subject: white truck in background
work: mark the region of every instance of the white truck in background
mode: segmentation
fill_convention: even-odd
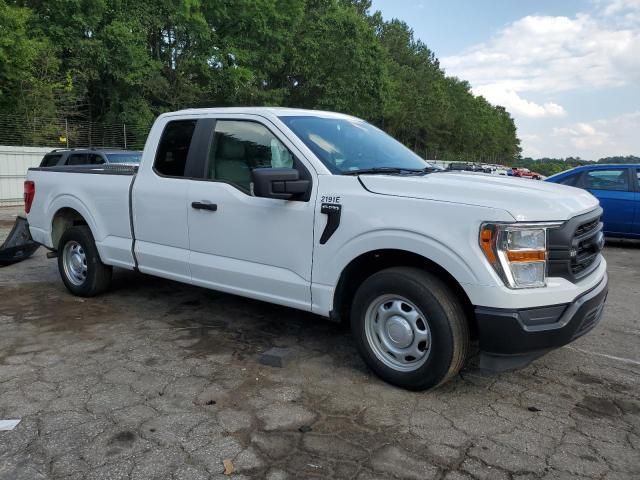
[[[32,239],[55,252],[63,282],[74,295],[91,296],[107,291],[114,266],[304,310],[338,321],[350,321],[355,344],[370,368],[386,381],[410,389],[427,389],[446,382],[462,368],[472,341],[479,345],[481,366],[496,370],[515,368],[588,332],[600,319],[608,286],[598,201],[587,192],[560,185],[470,173],[437,171],[394,139],[360,119],[336,113],[276,108],[191,109],[160,115],[151,130],[139,166],[50,167],[30,169],[25,186],[25,202]]]

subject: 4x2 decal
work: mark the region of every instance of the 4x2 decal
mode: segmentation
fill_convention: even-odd
[[[320,244],[324,245],[330,238],[337,229],[339,227],[342,207],[340,204],[334,203],[321,203],[321,213],[328,215],[327,223],[323,232],[320,239]]]

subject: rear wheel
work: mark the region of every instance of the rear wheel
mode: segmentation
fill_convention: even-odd
[[[86,225],[70,227],[63,234],[58,245],[58,266],[60,275],[67,289],[75,295],[86,297],[95,296],[107,290],[110,284],[112,272],[112,267],[106,265],[101,262],[91,231]]]
[[[432,274],[418,269],[403,267],[385,269],[373,275],[363,282],[355,295],[351,319],[352,332],[357,346],[367,365],[384,380],[398,386],[414,390],[422,390],[432,388],[444,383],[457,374],[466,359],[469,343],[469,334],[467,320],[461,304],[447,285]]]

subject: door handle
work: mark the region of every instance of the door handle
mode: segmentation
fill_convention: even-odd
[[[206,203],[202,202],[192,202],[191,207],[197,210],[204,210],[213,211],[213,212],[217,211],[217,204]]]

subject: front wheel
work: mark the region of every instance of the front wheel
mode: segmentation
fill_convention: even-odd
[[[60,275],[67,289],[75,295],[85,297],[95,296],[107,290],[110,284],[113,268],[102,263],[99,256],[92,233],[86,225],[70,227],[63,233],[58,246],[58,266]]]
[[[364,281],[355,295],[351,315],[351,328],[358,349],[368,366],[386,382],[412,390],[424,390],[443,384],[457,374],[463,365],[467,355],[469,343],[469,333],[467,320],[461,304],[447,285],[431,273],[414,268],[398,267],[380,271]]]

